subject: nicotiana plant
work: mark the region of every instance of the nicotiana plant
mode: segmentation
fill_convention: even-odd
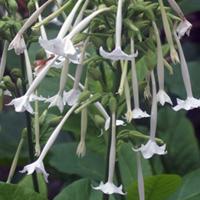
[[[33,174],[34,185],[36,183],[35,172],[42,173],[47,183],[50,175],[45,169],[45,158],[64,126],[72,115],[80,115],[80,121],[75,122],[81,126],[80,137],[76,152],[77,156],[81,158],[87,154],[87,136],[90,132],[88,122],[100,121],[98,128],[101,136],[108,142],[107,171],[106,176],[98,187],[96,182],[90,186],[95,190],[99,190],[108,195],[114,194],[126,195],[127,193],[121,182],[116,183],[115,177],[116,163],[118,156],[118,133],[124,130],[132,131],[133,126],[128,126],[137,123],[136,119],[146,118],[150,122],[149,135],[135,135],[135,142],[131,141],[133,153],[137,157],[138,189],[140,200],[145,200],[145,188],[144,184],[141,159],[150,159],[156,154],[162,156],[167,154],[167,148],[165,143],[156,137],[158,106],[172,106],[174,112],[183,109],[188,110],[200,107],[200,100],[194,97],[187,64],[181,44],[181,38],[185,35],[189,36],[192,25],[186,18],[178,4],[175,0],[169,0],[165,2],[161,0],[154,1],[136,0],[96,0],[92,1],[88,0],[66,1],[49,0],[45,1],[29,0],[28,4],[30,9],[30,15],[25,20],[15,1],[6,1],[1,2],[4,12],[4,16],[1,21],[3,29],[0,33],[4,43],[1,57],[0,76],[1,95],[9,95],[13,99],[5,106],[13,106],[16,112],[26,112],[27,126],[25,130],[28,136],[31,162],[19,172]],[[165,73],[173,73],[171,63],[180,65],[183,81],[187,96],[184,101],[177,98],[177,102],[173,103],[165,87]],[[45,113],[52,113],[52,106],[59,110],[62,116],[57,122],[57,125],[45,142],[40,140],[40,121]],[[19,57],[21,62],[21,75],[17,79],[16,83],[5,73],[8,51],[13,49]],[[59,86],[56,93],[52,96],[52,92],[45,96],[39,89],[46,76],[53,71],[59,72]],[[37,44],[39,48],[40,58],[35,61],[35,67],[32,66],[32,59],[29,50],[32,43]],[[18,149],[14,158],[8,180],[11,181],[16,168],[20,150]],[[53,24],[56,34],[54,38],[50,38],[48,31],[48,26]],[[138,73],[139,67],[136,62],[142,59],[145,70],[142,75]],[[165,34],[165,40],[161,39],[161,29]],[[58,74],[52,73],[56,82],[58,79]],[[141,143],[145,137],[148,140]],[[126,137],[123,142],[128,142]],[[63,151],[63,163],[65,154]]]

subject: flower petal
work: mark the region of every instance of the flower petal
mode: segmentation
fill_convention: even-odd
[[[77,103],[80,93],[81,92],[77,89],[72,89],[68,92],[64,92],[63,97],[64,95],[64,102],[68,104],[69,106],[73,106],[76,102]]]
[[[177,105],[174,107],[172,108],[176,111],[179,111],[180,109],[191,110],[195,108],[196,108],[200,107],[200,100],[193,97],[186,97],[188,98],[184,101],[185,100],[181,100],[177,98]]]
[[[24,96],[26,95],[22,96],[18,98],[13,99],[9,104],[6,105],[10,105],[8,106],[13,105],[14,105],[16,113],[17,112],[22,112],[27,111],[31,113],[32,115],[33,113],[33,109],[30,104],[29,101],[29,96]]]
[[[105,58],[108,59],[115,61],[120,60],[131,60],[135,57],[137,57],[138,53],[137,51],[135,54],[133,54],[129,55],[122,51],[120,47],[115,48],[112,52],[109,52],[111,53],[105,51],[101,46],[100,48],[100,55]]]
[[[132,112],[132,118],[134,119],[138,119],[150,117],[150,115],[145,111],[143,111],[139,108],[135,108]]]
[[[157,101],[160,102],[160,103],[162,106],[166,103],[168,103],[172,105],[172,102],[170,98],[164,90],[159,90],[159,92],[157,94]]]
[[[96,190],[101,190],[103,193],[108,194],[118,194],[125,195],[125,194],[122,190],[122,185],[121,185],[118,187],[112,183],[110,182],[105,183],[105,185],[102,181],[99,186],[95,187],[92,188]]]
[[[60,94],[56,94],[56,95],[52,97],[47,99],[46,102],[50,102],[49,108],[52,107],[57,106],[62,114],[63,110],[64,110],[64,102],[63,98]]]
[[[190,34],[190,30],[191,32],[192,25],[189,21],[185,19],[186,20],[182,20],[178,26],[176,30],[178,35],[179,40],[180,39],[186,34],[188,37]]]
[[[165,144],[161,146],[157,145],[155,141],[151,139],[144,145],[142,143],[142,146],[140,148],[136,149],[133,148],[133,150],[139,152],[137,151],[141,151],[142,154],[145,159],[147,159],[151,158],[154,154],[163,155],[167,153],[166,148],[166,144]]]
[[[20,172],[23,173],[27,172],[28,175],[32,174],[35,170],[37,173],[42,173],[46,182],[48,182],[48,177],[49,175],[46,171],[44,167],[43,161],[42,161],[38,159],[39,160],[37,160],[34,162],[30,164],[25,166]]]

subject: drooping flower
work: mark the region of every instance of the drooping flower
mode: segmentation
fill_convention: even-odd
[[[135,58],[134,57],[131,61],[131,74],[132,82],[132,86],[134,101],[134,108],[132,112],[132,118],[134,119],[138,119],[150,117],[149,116],[146,111],[142,111],[140,108],[139,102],[139,98],[138,83],[136,68]],[[133,54],[134,50],[134,41],[132,37],[131,39],[131,51]]]
[[[164,29],[167,41],[170,47],[170,56],[173,63],[175,63],[179,62],[179,58],[176,50],[174,46],[174,43],[172,38],[172,34],[169,23],[167,16],[167,15],[166,11],[164,7],[163,0],[159,0],[160,8],[161,9],[161,13],[163,24]]]
[[[163,58],[162,47],[159,32],[156,23],[153,21],[152,23],[154,28],[155,36],[156,34],[157,46],[157,73],[159,88],[159,90],[157,94],[157,100],[162,106],[166,103],[168,103],[172,105],[172,102],[170,98],[167,94],[164,89],[164,63]]]
[[[103,12],[110,10],[110,8],[103,8],[94,12],[77,24],[68,35],[64,37],[65,33],[66,33],[66,29],[70,27],[72,21],[70,18],[74,16],[70,16],[66,19],[70,19],[71,20],[65,20],[69,23],[66,23],[65,28],[64,30],[64,27],[62,32],[62,27],[56,39],[50,40],[49,41],[45,40],[41,40],[39,41],[41,46],[48,51],[56,55],[63,56],[67,57],[72,62],[76,64],[80,63],[79,62],[79,53],[73,44],[72,39],[74,36],[85,28],[93,18]]]
[[[109,163],[109,170],[108,179],[106,183],[101,182],[99,186],[95,187],[92,187],[96,190],[101,190],[103,193],[108,194],[114,194],[114,193],[123,195],[125,194],[122,190],[122,185],[118,187],[113,183],[114,172],[115,168],[116,152],[116,118],[115,113],[112,113],[112,127],[111,144],[110,148]]]
[[[8,50],[14,49],[16,54],[19,55],[23,53],[26,47],[23,36],[24,32],[36,21],[38,17],[43,11],[47,6],[49,4],[53,1],[55,0],[49,0],[47,1],[34,12],[33,13],[24,24],[18,32],[14,38],[11,42],[8,48]]]
[[[69,66],[69,60],[67,59],[66,58],[63,64],[60,80],[60,84],[58,93],[54,96],[50,98],[49,98],[45,101],[50,103],[49,108],[52,107],[57,106],[59,109],[61,113],[62,113],[64,109],[64,105],[66,104],[65,98],[64,94],[65,96],[65,86],[67,81],[67,77]]]
[[[70,116],[75,109],[76,109],[77,105],[76,103],[74,106],[70,108],[61,121],[55,129],[49,138],[44,147],[40,155],[36,161],[30,164],[25,166],[21,172],[23,173],[27,172],[28,175],[32,174],[35,171],[39,173],[42,173],[47,183],[48,181],[48,174],[45,170],[43,163],[43,161],[46,155],[51,147],[55,141],[61,130],[64,124]]]
[[[30,164],[25,166],[20,172],[23,173],[27,172],[27,175],[29,175],[35,172],[36,171],[38,173],[42,173],[44,178],[47,183],[48,181],[48,177],[49,175],[46,171],[44,167],[43,160],[39,159],[36,160],[36,161]]]
[[[180,57],[181,63],[181,71],[185,88],[186,90],[187,97],[185,101],[178,99],[177,100],[177,105],[174,107],[172,108],[176,111],[177,111],[181,109],[189,110],[200,107],[200,100],[193,97],[192,87],[191,84],[190,75],[189,73],[187,64],[182,47],[179,39],[175,31],[174,32],[174,36],[177,44]]]
[[[39,96],[39,98],[35,98],[34,96],[34,92],[35,90],[46,75],[48,71],[51,67],[51,66],[57,58],[56,56],[55,58],[48,62],[46,65],[34,80],[28,89],[26,93],[22,96],[18,98],[13,99],[8,105],[14,105],[16,113],[17,112],[24,112],[26,110],[31,113],[33,113],[33,110],[30,104],[30,102],[36,100],[36,99],[40,100],[44,100],[44,98],[41,99]]]
[[[116,19],[115,36],[115,49],[111,52],[107,52],[102,48],[104,47],[100,47],[100,55],[105,58],[108,59],[115,61],[120,60],[131,60],[135,57],[136,57],[138,53],[136,52],[135,54],[133,51],[131,55],[126,54],[121,48],[121,42],[122,24],[122,0],[118,0],[118,6]]]
[[[135,151],[140,151],[145,159],[147,159],[151,158],[154,154],[163,155],[167,153],[165,149],[166,149],[166,145],[165,144],[161,146],[160,146],[156,143],[155,138],[157,123],[157,106],[156,89],[156,85],[155,80],[154,73],[152,70],[151,75],[153,96],[151,112],[150,125],[150,138],[148,142],[144,145],[143,144],[137,149],[132,149]]]
[[[177,27],[176,31],[179,39],[180,39],[186,34],[188,37],[190,34],[190,30],[191,32],[192,25],[185,17],[181,9],[178,4],[177,4],[175,0],[168,0],[168,2],[172,8],[177,14],[181,19],[181,21]]]

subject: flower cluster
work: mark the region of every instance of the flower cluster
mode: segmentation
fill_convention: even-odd
[[[166,104],[173,107],[174,112],[182,109],[189,110],[195,108],[200,107],[200,100],[193,97],[191,82],[187,64],[181,44],[181,39],[185,34],[189,36],[192,25],[185,17],[175,0],[168,0],[169,4],[178,17],[169,18],[174,21],[174,27],[170,26],[168,11],[161,0],[156,3],[155,10],[152,10],[152,17],[148,17],[144,8],[140,16],[146,16],[149,22],[146,28],[149,32],[149,36],[154,44],[154,49],[156,53],[154,57],[155,65],[148,61],[151,55],[148,49],[144,55],[144,51],[136,50],[140,43],[145,43],[146,36],[143,36],[138,28],[134,26],[134,22],[123,13],[123,0],[118,0],[116,5],[109,7],[105,5],[95,5],[88,1],[78,0],[68,14],[63,23],[57,17],[58,12],[53,6],[53,14],[57,12],[54,18],[50,17],[46,19],[49,23],[54,22],[57,26],[59,30],[55,39],[48,39],[41,15],[45,8],[54,1],[49,0],[39,7],[37,3],[35,12],[31,15],[18,32],[10,43],[5,42],[0,71],[0,81],[2,81],[6,62],[7,50],[14,49],[17,55],[24,54],[28,81],[27,90],[22,96],[14,98],[8,105],[13,105],[16,112],[22,112],[26,111],[32,114],[36,113],[30,102],[42,101],[49,104],[48,108],[57,107],[62,114],[67,108],[68,110],[47,141],[42,150],[37,152],[38,157],[36,161],[24,167],[21,172],[31,174],[35,171],[43,174],[46,181],[48,181],[48,174],[45,169],[43,162],[44,158],[55,141],[63,126],[72,114],[81,111],[81,128],[80,141],[77,148],[77,155],[82,158],[86,153],[86,137],[89,112],[89,105],[94,104],[104,121],[102,134],[111,130],[111,137],[109,159],[109,171],[106,183],[101,182],[99,186],[93,187],[96,190],[100,190],[106,194],[111,194],[115,193],[125,195],[122,185],[116,186],[114,182],[115,171],[117,136],[116,126],[124,126],[136,119],[150,118],[150,129],[147,143],[139,146],[134,146],[132,151],[137,153],[138,187],[140,199],[144,200],[144,184],[141,166],[140,153],[144,159],[149,159],[156,154],[163,155],[167,153],[165,144],[158,145],[156,141],[157,118],[158,102],[162,107]],[[163,28],[164,30],[171,60],[175,64],[180,63],[182,75],[187,96],[185,100],[178,99],[175,106],[166,91],[164,78],[165,66],[167,62],[160,37],[158,22],[155,15],[161,16]],[[103,92],[99,95],[90,89],[92,69],[86,65],[90,62],[99,63],[92,59],[96,56],[100,61],[100,68],[105,63],[111,67],[113,71],[117,71],[116,75],[120,73],[119,79],[121,78],[118,91],[114,90],[107,92]],[[41,36],[37,39],[46,54],[46,59],[38,63],[37,69],[34,73],[30,63],[25,36],[26,32],[33,24],[36,20],[39,20]],[[60,78],[60,82],[57,94],[51,97],[46,97],[38,96],[36,90],[52,67],[61,68]],[[105,37],[104,32],[108,31],[109,39],[113,41],[110,46],[102,43],[98,47],[97,52],[94,45],[91,45],[94,40],[95,31],[99,31],[100,36]],[[144,107],[142,107],[144,100],[140,103],[140,87],[141,81],[145,82],[146,90],[146,96],[150,97],[151,112],[144,111]],[[146,76],[141,80],[140,75],[138,73],[137,58],[144,58],[147,60],[143,65],[148,65]],[[99,24],[105,18],[107,14],[112,23],[106,22],[112,30],[106,30],[105,24]],[[121,102],[127,108],[127,112],[121,112],[117,110]],[[74,83],[72,88],[66,91],[66,85],[69,86],[68,81],[69,78],[73,79]],[[76,66],[75,77],[71,76],[70,71],[71,66]],[[134,4],[141,3],[141,8],[150,4],[142,1],[134,1]],[[117,85],[118,80],[113,78],[112,82],[117,81],[112,85]],[[93,73],[93,76],[98,79],[98,74]],[[96,51],[95,55],[91,52],[91,48]],[[98,27],[95,27],[96,23],[95,19],[99,17],[97,21]],[[61,14],[64,5],[59,9]],[[93,6],[93,10],[85,11]],[[80,83],[84,78],[84,86]],[[154,71],[158,72],[156,78]],[[126,122],[123,122],[124,115]],[[122,118],[117,121],[117,117]],[[100,30],[104,27],[103,31]]]

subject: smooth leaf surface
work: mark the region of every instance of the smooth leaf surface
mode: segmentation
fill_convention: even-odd
[[[39,194],[28,188],[23,186],[11,184],[6,184],[1,182],[0,185],[0,200],[46,200],[48,199],[41,194]]]
[[[175,112],[169,108],[165,108],[160,110],[158,117],[158,132],[160,137],[165,141],[167,145],[167,149],[168,153],[162,157],[163,163],[167,172],[180,174],[182,175],[192,171],[192,170],[197,169],[200,165],[200,161],[198,144],[194,134],[194,130],[191,123],[185,116],[185,112]]]
[[[199,187],[200,189],[200,183],[199,179],[200,175],[200,169],[198,169],[186,175],[183,179],[183,183],[180,188],[176,193],[176,194],[172,196],[169,200],[199,200],[200,198],[200,192]]]
[[[76,174],[85,177],[91,178],[95,180],[103,180],[104,174],[104,170],[105,166],[103,157],[100,155],[96,153],[92,152],[88,149],[87,150],[86,156],[82,158],[78,158],[76,154],[77,143],[65,143],[57,145],[53,148],[50,160],[50,165],[59,171],[64,173],[71,174]]]
[[[145,200],[167,200],[168,197],[174,192],[175,192],[180,185],[181,183],[181,179],[179,176],[175,175],[156,175],[158,176],[154,176],[146,178],[145,179]],[[138,190],[137,186],[137,182],[134,182],[128,189],[128,191],[127,200],[139,200]]]

